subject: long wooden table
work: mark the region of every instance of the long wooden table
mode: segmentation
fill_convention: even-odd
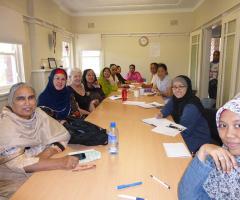
[[[96,162],[97,168],[88,170],[75,172],[60,170],[41,172],[34,173],[11,198],[13,200],[77,200],[115,200],[119,199],[116,195],[123,194],[136,196],[151,200],[177,200],[177,189],[178,183],[191,158],[168,158],[165,153],[162,143],[167,142],[183,142],[182,138],[180,134],[175,137],[171,137],[158,134],[151,132],[152,127],[143,123],[141,119],[152,117],[158,113],[158,109],[146,109],[135,106],[123,105],[121,100],[114,100],[106,99],[99,105],[95,111],[88,116],[87,120],[105,128],[109,127],[110,122],[115,121],[119,130],[119,154],[116,156],[109,155],[107,146],[96,146],[95,149],[102,153],[102,158]],[[117,185],[130,183],[142,180],[142,185],[121,190],[116,189]],[[149,102],[156,101],[161,103],[162,99],[158,96],[152,97],[143,97],[128,99]],[[151,173],[167,183],[171,186],[170,191],[149,177]],[[71,145],[64,153],[77,150],[83,150],[93,148],[80,145]]]

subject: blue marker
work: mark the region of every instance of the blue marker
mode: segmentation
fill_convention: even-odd
[[[144,198],[131,196],[127,195],[125,195],[121,194],[117,196],[120,198],[132,200],[144,200]]]
[[[133,182],[135,183],[121,185],[117,186],[117,188],[118,190],[130,187],[137,186],[143,184],[143,182]]]

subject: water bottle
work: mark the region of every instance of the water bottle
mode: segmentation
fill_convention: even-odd
[[[124,88],[122,90],[122,101],[126,101],[127,99],[127,90],[128,89]]]
[[[118,154],[118,130],[116,126],[116,123],[115,122],[111,122],[110,125],[110,129],[108,135],[109,152],[111,154]]]

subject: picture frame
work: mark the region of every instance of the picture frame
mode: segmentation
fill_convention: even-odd
[[[55,58],[48,58],[49,67],[50,69],[54,69],[57,68],[57,64]]]

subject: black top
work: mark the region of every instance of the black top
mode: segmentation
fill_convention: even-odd
[[[91,87],[85,87],[86,95],[90,97],[91,100],[98,99],[100,103],[105,97],[105,95],[100,85],[100,87],[99,87],[95,87],[89,88]]]
[[[69,90],[73,93],[76,101],[81,109],[83,109],[89,111],[90,101],[91,103],[91,98],[88,96],[87,95],[86,91],[84,96],[83,96],[78,93],[70,86],[68,86]]]
[[[120,73],[117,73],[116,75],[118,79],[121,84],[125,84],[126,80],[124,79]]]

